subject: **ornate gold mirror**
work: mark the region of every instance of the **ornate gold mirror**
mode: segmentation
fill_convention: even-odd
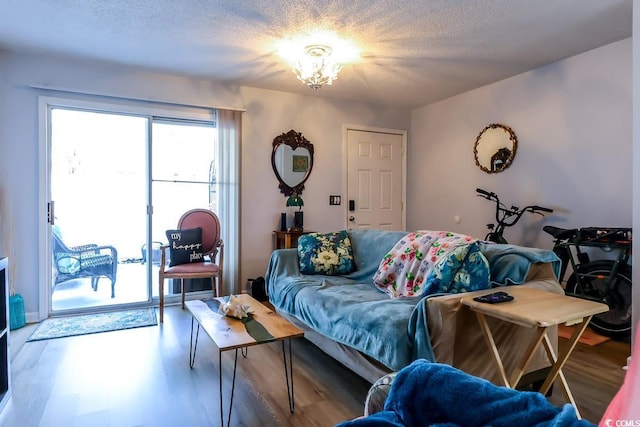
[[[474,153],[476,165],[482,170],[487,173],[497,173],[502,171],[510,166],[515,156],[517,148],[517,138],[512,129],[507,126],[499,124],[490,124],[479,133],[474,146]]]
[[[271,162],[274,172],[279,182],[280,191],[287,197],[295,193],[299,196],[304,189],[304,185],[310,174],[313,166],[314,154],[313,144],[304,137],[301,133],[291,129],[289,132],[282,134],[273,139]]]

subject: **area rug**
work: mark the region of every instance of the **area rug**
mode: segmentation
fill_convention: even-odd
[[[144,309],[139,309],[100,313],[47,319],[42,322],[27,340],[27,342],[89,334],[134,328],[157,325],[157,320],[154,308],[146,308]]]
[[[587,327],[580,338],[579,342],[590,346],[594,346],[610,340],[610,338],[597,333],[591,328]],[[569,339],[572,335],[575,327],[570,327],[562,325],[558,325],[558,336],[565,339]]]

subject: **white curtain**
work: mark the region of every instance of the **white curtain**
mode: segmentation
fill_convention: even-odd
[[[218,179],[220,193],[219,197],[220,211],[221,232],[224,245],[223,279],[220,285],[220,295],[228,295],[232,293],[240,293],[240,218],[240,167],[242,112],[230,110],[218,110],[218,156],[220,168]]]

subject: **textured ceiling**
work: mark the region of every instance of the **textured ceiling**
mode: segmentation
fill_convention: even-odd
[[[107,61],[233,84],[409,108],[420,106],[631,36],[632,32],[632,0],[447,0],[395,1],[355,0],[349,1],[231,0],[0,0],[0,49],[60,55]],[[361,50],[361,60],[345,66],[332,86],[326,86],[315,92],[299,82],[277,52],[278,41],[316,29],[330,30],[354,42]]]

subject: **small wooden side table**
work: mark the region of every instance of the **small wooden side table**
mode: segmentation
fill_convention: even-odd
[[[302,235],[311,233],[314,231],[304,230],[288,230],[284,231],[273,231],[276,237],[276,249],[281,249],[296,248],[297,246],[298,238]]]
[[[545,395],[557,377],[560,381],[565,396],[575,408],[578,419],[581,417],[570,389],[562,370],[563,366],[570,355],[593,315],[609,311],[608,306],[600,303],[522,286],[511,286],[499,289],[514,297],[514,301],[492,304],[474,301],[474,297],[498,291],[497,289],[462,297],[461,302],[475,312],[489,350],[493,356],[493,360],[505,386],[515,388],[539,345],[543,344],[547,355],[552,364],[551,369],[540,390]],[[510,378],[507,375],[491,331],[487,322],[486,316],[523,326],[537,329],[536,333]],[[556,355],[551,342],[546,331],[549,327],[560,324],[571,325],[578,325],[569,341],[568,347],[564,353]]]

